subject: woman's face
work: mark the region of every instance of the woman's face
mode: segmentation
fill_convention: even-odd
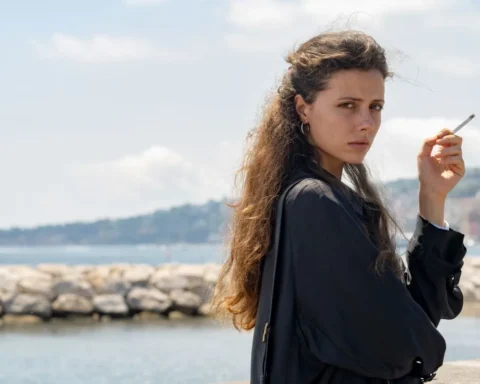
[[[333,74],[327,85],[326,89],[318,93],[312,104],[306,104],[302,97],[297,95],[295,99],[297,111],[303,123],[310,126],[309,134],[304,128],[305,132],[319,149],[323,168],[340,178],[345,163],[356,164],[362,163],[371,146],[381,124],[381,113],[384,103],[384,80],[380,71],[376,70],[365,71],[357,70],[343,70]]]

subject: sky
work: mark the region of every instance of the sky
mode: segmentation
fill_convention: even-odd
[[[313,0],[46,0],[0,1],[0,227],[5,228],[124,217],[190,203],[196,204],[232,196],[235,192],[233,181],[242,157],[247,133],[254,128],[268,93],[274,90],[287,66],[283,59],[289,51],[308,38],[327,30],[358,29],[370,34],[386,49],[390,66],[397,76],[386,83],[386,101],[381,128],[367,161],[375,178],[383,181],[416,176],[416,155],[423,139],[445,127],[452,128],[474,112],[479,116],[460,132],[464,139],[464,157],[468,167],[480,166],[480,0],[405,0],[401,2],[380,0],[339,0],[332,2]]]

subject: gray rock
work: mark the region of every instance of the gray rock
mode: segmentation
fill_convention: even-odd
[[[90,273],[95,267],[96,266],[90,265],[75,265],[77,266],[72,266],[73,272],[78,274],[83,275]]]
[[[47,278],[51,277],[49,274],[38,270],[34,268],[29,266],[19,265],[13,265],[5,268],[10,274],[19,277],[17,278],[28,277],[42,277]]]
[[[216,264],[206,264],[205,267],[204,277],[205,283],[209,284],[216,285],[220,274],[221,266],[222,265]]]
[[[86,281],[77,279],[61,279],[55,283],[54,287],[54,291],[57,296],[64,294],[74,294],[82,296],[89,298],[93,297],[94,293],[93,289],[90,283]]]
[[[212,316],[212,308],[211,304],[207,303],[202,305],[201,305],[199,309],[198,310],[198,314],[200,314],[202,316]]]
[[[17,275],[13,274],[7,270],[3,269],[0,269],[0,290],[5,291],[15,291],[17,287],[17,283],[19,279]]]
[[[181,290],[188,289],[189,283],[188,279],[184,276],[181,276],[172,271],[168,269],[160,269],[154,273],[150,280],[150,284],[156,288],[166,293],[169,293],[174,290]]]
[[[6,314],[31,315],[35,315],[44,318],[49,318],[52,313],[51,303],[45,296],[37,294],[17,294],[13,299],[6,303],[5,310]]]
[[[175,268],[175,273],[177,276],[181,276],[187,279],[188,282],[187,289],[191,289],[203,285],[204,283],[205,265],[180,265],[176,270]]]
[[[50,300],[54,300],[55,294],[53,287],[53,282],[51,278],[48,278],[36,276],[30,277],[24,277],[19,280],[17,284],[17,288],[20,293],[25,293],[40,294],[46,297]]]
[[[72,267],[62,264],[40,264],[37,266],[37,270],[48,274],[54,277],[58,278],[62,276],[69,275],[75,272]]]
[[[169,296],[155,289],[151,289],[139,287],[134,287],[129,293],[127,297],[127,303],[130,308],[135,311],[149,311],[153,312],[162,313],[169,309],[173,303],[169,297]]]
[[[478,289],[475,285],[473,281],[462,276],[460,280],[459,286],[462,292],[465,301],[476,301],[480,300],[480,289]]]
[[[76,314],[85,315],[93,313],[93,304],[91,300],[83,296],[78,295],[74,294],[62,294],[52,303],[52,307],[53,311],[59,314],[65,315],[66,314]]]
[[[182,313],[184,312],[176,311],[171,311],[170,313],[169,311],[168,318],[171,320],[181,320],[186,318],[186,314]]]
[[[476,288],[480,288],[480,276],[476,275],[472,275],[469,280],[470,280],[471,284],[472,282],[473,284]]]
[[[114,294],[106,294],[104,295],[99,295],[94,297],[93,302],[95,311],[101,314],[108,315],[118,315],[120,316],[128,314],[129,310],[123,296]]]
[[[97,294],[114,294],[125,295],[131,288],[131,283],[120,278],[116,277],[110,277],[105,280],[94,280],[93,285],[94,288]]]
[[[213,297],[215,286],[211,283],[202,283],[204,284],[189,289],[189,291],[197,295],[201,298],[201,304],[210,303]]]
[[[172,299],[174,306],[173,304],[174,309],[188,315],[193,315],[197,312],[202,303],[201,298],[197,295],[191,292],[179,290],[173,290],[170,294],[170,298]]]
[[[152,266],[146,265],[137,265],[130,268],[124,271],[123,275],[123,279],[128,282],[135,286],[146,286],[148,283],[152,275],[154,274],[155,270]]]
[[[5,269],[0,269],[0,303],[5,303],[11,300],[17,293],[17,287],[18,277]]]

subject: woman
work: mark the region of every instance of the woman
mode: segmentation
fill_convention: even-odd
[[[449,228],[444,219],[445,198],[464,175],[465,169],[462,154],[462,140],[446,129],[425,140],[418,156],[419,194],[417,225],[407,253],[410,272],[406,281],[401,258],[396,254],[393,229],[397,228],[369,177],[363,162],[379,129],[384,101],[384,81],[392,75],[388,70],[384,50],[370,37],[361,32],[324,33],[306,42],[286,58],[290,67],[265,111],[256,133],[256,139],[245,159],[243,193],[234,214],[230,257],[224,265],[217,288],[215,300],[219,309],[225,308],[232,316],[235,327],[254,330],[251,366],[251,384],[264,383],[417,383],[431,380],[443,361],[446,348],[445,341],[436,328],[441,319],[454,319],[462,309],[463,297],[458,284],[466,250],[463,244],[463,235]],[[283,209],[280,236],[275,236],[278,208]],[[273,261],[276,240],[278,244],[277,264],[274,281]],[[349,187],[340,180],[345,172],[354,187]],[[282,205],[278,206],[279,197],[290,187]],[[276,285],[272,294],[272,280]]]

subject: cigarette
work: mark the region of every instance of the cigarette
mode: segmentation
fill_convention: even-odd
[[[463,122],[457,127],[453,130],[453,134],[457,133],[457,132],[473,119],[475,116],[475,114],[473,114],[470,116]]]

